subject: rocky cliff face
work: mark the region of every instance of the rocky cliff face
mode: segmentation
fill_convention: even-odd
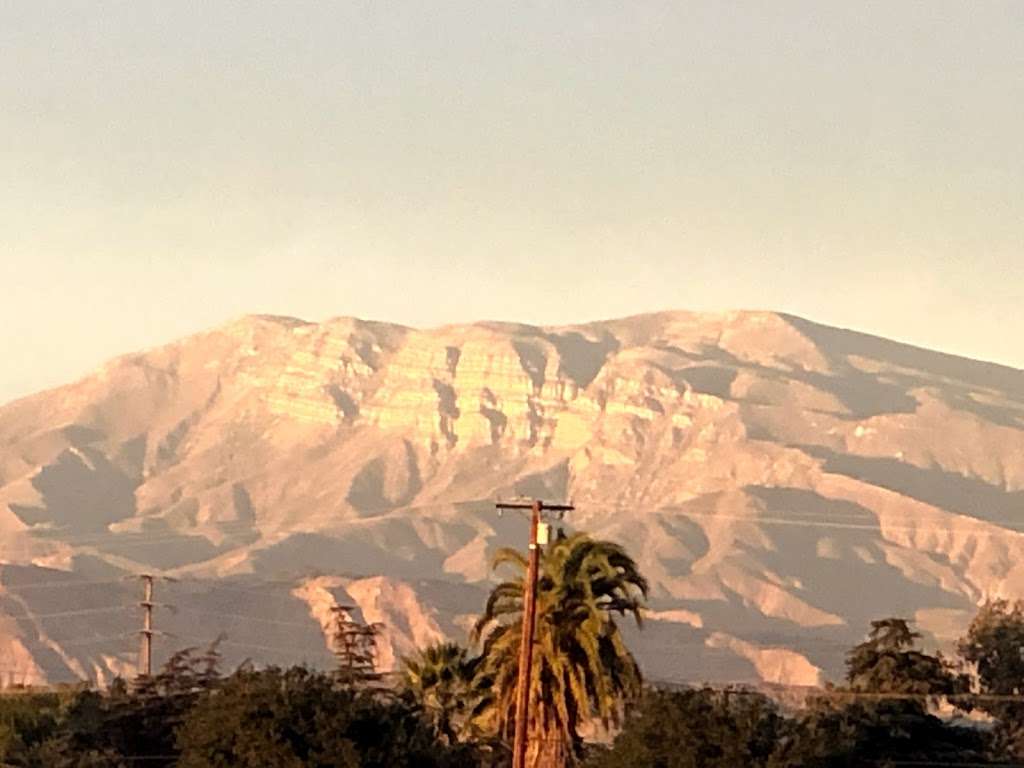
[[[181,611],[157,618],[181,639],[163,639],[162,650],[225,633],[228,657],[328,663],[324,624],[330,601],[344,601],[388,627],[380,652],[385,663],[434,636],[460,636],[485,595],[492,549],[522,542],[523,521],[493,513],[494,498],[521,494],[576,501],[567,525],[616,539],[630,548],[653,583],[651,622],[633,639],[650,677],[680,680],[758,680],[811,684],[838,671],[844,649],[859,638],[871,617],[909,615],[940,645],[956,636],[979,601],[1024,591],[1024,372],[935,353],[774,313],[740,312],[720,315],[666,313],[560,328],[491,323],[422,330],[345,318],[314,324],[286,318],[251,317],[168,346],[116,359],[82,381],[0,407],[0,559],[0,676],[9,681],[111,676],[132,669],[133,587],[120,577],[152,570],[181,580],[162,588]]]

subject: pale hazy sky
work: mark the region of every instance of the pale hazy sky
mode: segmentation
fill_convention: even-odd
[[[0,1],[0,401],[65,381],[117,354],[160,343],[247,312],[285,313],[315,319],[344,314],[421,325],[492,318],[542,323],[578,321],[663,309],[770,308],[1024,368],[1024,2],[847,2],[398,2]]]

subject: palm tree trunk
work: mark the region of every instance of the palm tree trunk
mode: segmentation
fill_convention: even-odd
[[[571,765],[569,752],[565,741],[558,736],[550,734],[531,739],[527,749],[527,767],[532,768],[567,768]]]

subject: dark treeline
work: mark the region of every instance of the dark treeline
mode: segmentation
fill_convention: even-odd
[[[227,676],[219,676],[209,660],[186,651],[176,655],[161,673],[130,688],[120,683],[103,693],[81,690],[5,697],[0,704],[3,722],[0,739],[4,765],[40,768],[126,768],[137,766],[197,768],[273,768],[382,766],[440,768],[488,764],[471,744],[441,744],[416,706],[400,693],[340,681],[337,675],[300,668],[240,669]]]
[[[559,536],[543,551],[529,726],[531,768],[801,768],[929,765],[1024,765],[1024,605],[997,601],[983,606],[951,658],[926,652],[908,622],[894,617],[873,622],[867,638],[848,652],[844,680],[810,696],[804,706],[794,711],[755,691],[705,688],[670,690],[645,686],[615,622],[626,617],[640,621],[648,584],[620,546],[582,536]],[[507,767],[525,563],[519,552],[502,551],[497,560],[513,569],[512,578],[495,587],[467,647],[448,642],[425,648],[405,661],[400,682],[384,683],[372,665],[373,628],[359,627],[345,614],[338,624],[338,669],[325,673],[300,667],[256,669],[246,664],[229,674],[221,673],[217,648],[179,651],[157,675],[99,691],[77,688],[43,692],[25,691],[0,698],[0,765],[24,768],[298,768]]]

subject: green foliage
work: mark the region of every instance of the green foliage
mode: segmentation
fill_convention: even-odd
[[[1024,603],[993,602],[982,608],[958,648],[976,676],[979,693],[969,692],[969,679],[939,654],[925,653],[908,621],[894,617],[873,622],[867,638],[848,652],[845,683],[814,696],[800,712],[786,716],[763,694],[739,690],[643,691],[637,665],[625,646],[617,623],[624,615],[639,622],[647,584],[628,555],[613,543],[560,534],[542,556],[529,732],[531,766],[560,766],[583,761],[590,768],[847,768],[909,764],[1004,764],[1008,756],[1024,754]],[[480,657],[453,643],[434,644],[403,660],[403,684],[388,690],[367,665],[364,641],[373,634],[353,630],[344,674],[298,668],[257,670],[247,666],[223,678],[216,648],[180,651],[157,675],[128,684],[117,680],[107,692],[73,689],[0,697],[0,764],[14,768],[131,768],[142,764],[162,768],[500,768],[508,764],[508,751],[497,740],[510,734],[513,724],[525,560],[516,551],[500,551],[497,562],[512,565],[519,575],[494,589],[476,628]],[[975,705],[996,719],[995,732],[935,716],[934,704],[944,698],[966,710]],[[616,733],[611,746],[583,745],[583,733]]]
[[[215,648],[203,655],[190,650],[176,654],[159,674],[130,686],[118,680],[107,692],[80,690],[61,697],[54,694],[0,700],[0,731],[4,738],[4,765],[20,768],[128,768],[138,765],[191,768],[304,768],[359,768],[396,767],[450,768],[478,765],[477,750],[473,745],[440,743],[416,705],[393,694],[361,685],[342,685],[333,674],[312,672],[303,668],[256,670],[246,667],[223,679],[218,673]]]
[[[174,766],[176,757],[174,729],[201,693],[213,687],[219,679],[217,669],[219,658],[215,645],[204,652],[188,649],[175,654],[157,676],[142,679],[130,687],[122,681],[116,681],[106,693],[85,690],[77,692],[62,705],[58,716],[48,722],[50,733],[43,739],[26,740],[22,734],[20,747],[7,759],[11,765],[53,768],[117,768],[144,762],[157,768]]]
[[[38,748],[57,728],[67,698],[74,694],[69,690],[65,695],[47,692],[35,693],[29,690],[13,692],[0,699],[0,761],[7,763],[30,750]]]
[[[1024,697],[1024,602],[993,601],[983,605],[959,645],[958,650],[963,659],[975,669],[980,692],[987,697]],[[977,701],[977,707],[997,719],[996,749],[1000,752],[1024,759],[1024,702],[1012,699],[982,698]]]
[[[780,741],[769,765],[773,768],[840,768],[848,766],[885,765],[890,761],[909,763],[977,763],[984,759],[986,748],[985,734],[976,727],[954,725],[925,712],[908,709],[905,702],[882,701],[868,702],[855,700],[847,702],[818,701],[794,721],[788,735]]]
[[[537,615],[530,693],[531,719],[527,726],[531,744],[544,753],[539,759],[551,765],[574,761],[582,752],[581,726],[597,721],[607,728],[618,726],[625,705],[641,693],[641,673],[625,644],[615,617],[632,616],[639,625],[648,586],[636,564],[619,545],[580,534],[567,537],[561,532],[542,554],[537,593]],[[480,711],[494,733],[507,738],[513,730],[525,578],[527,562],[521,554],[509,549],[498,551],[494,566],[511,565],[517,576],[494,587],[474,632],[483,645],[478,682],[489,693]]]
[[[853,766],[878,763],[885,760],[920,761],[974,761],[982,758],[985,746],[982,733],[975,728],[955,727],[930,713],[928,702],[964,693],[968,687],[966,677],[957,674],[940,655],[927,654],[916,646],[920,637],[903,618],[889,618],[873,622],[867,639],[853,648],[847,656],[847,687],[834,688],[826,695],[811,701],[788,738],[780,742],[772,765],[796,768],[800,766]]]
[[[787,727],[787,723],[770,700],[758,694],[701,689],[680,691],[648,691],[631,711],[611,749],[597,751],[585,764],[590,768],[733,768],[737,766],[752,768],[767,766],[777,742]]]
[[[850,768],[903,762],[985,764],[986,734],[976,727],[961,727],[930,714],[928,699],[962,693],[966,682],[940,656],[927,654],[917,646],[919,637],[902,618],[875,621],[866,640],[851,650],[847,658],[847,687],[834,688],[813,700],[795,717],[784,717],[768,699],[754,692],[697,690],[678,692],[650,692],[631,713],[611,749],[596,752],[587,763],[594,768],[723,768],[734,765],[755,768]]]
[[[851,691],[857,692],[899,694],[918,694],[924,697],[951,696],[967,690],[967,678],[956,675],[940,655],[929,655],[915,647],[921,635],[911,630],[907,621],[899,618],[889,618],[872,622],[868,638],[853,648],[847,656],[847,682]],[[924,706],[924,699],[915,701],[919,708]]]
[[[309,765],[324,768],[402,768],[467,765],[471,748],[447,748],[437,743],[430,728],[415,709],[394,696],[350,686],[338,686],[332,676],[298,668],[238,671],[202,697],[190,711],[177,736],[181,753],[179,768],[302,768]]]
[[[478,660],[470,658],[468,650],[456,643],[446,642],[434,644],[419,650],[414,656],[403,658],[403,686],[433,727],[438,737],[448,745],[480,736],[473,727],[472,716],[478,705],[482,694],[474,683]]]

